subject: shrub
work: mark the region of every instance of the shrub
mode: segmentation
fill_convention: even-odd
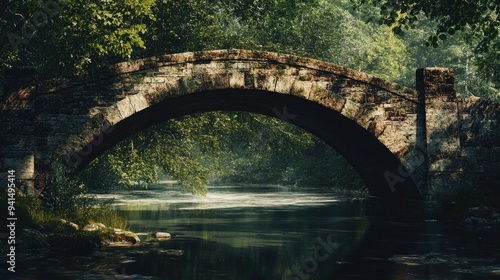
[[[52,214],[73,222],[83,227],[90,222],[100,222],[111,227],[117,227],[125,229],[127,223],[115,210],[111,209],[111,200],[99,200],[94,196],[86,193],[86,189],[84,184],[76,178],[71,178],[65,174],[62,168],[56,168],[50,178],[47,186],[42,194],[41,201],[41,205]]]

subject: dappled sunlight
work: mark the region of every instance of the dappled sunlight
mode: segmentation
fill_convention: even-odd
[[[171,187],[157,186],[142,190],[122,190],[107,194],[98,194],[97,197],[104,199],[113,199],[116,206],[127,205],[128,209],[136,207],[137,210],[155,208],[160,208],[186,210],[194,210],[236,208],[262,208],[278,206],[279,207],[286,206],[290,207],[297,206],[324,206],[339,201],[337,196],[325,189],[310,189],[302,190],[295,187],[259,186],[260,187],[230,186],[209,186],[209,191],[206,196],[198,196],[187,193],[183,193],[179,186]]]

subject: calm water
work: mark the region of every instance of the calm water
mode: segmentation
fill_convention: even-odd
[[[327,190],[300,190],[292,188],[269,186],[264,187],[224,186],[210,187],[207,197],[198,197],[181,191],[175,187],[159,186],[146,190],[127,190],[99,196],[105,198],[115,198],[115,206],[130,221],[130,229],[139,234],[143,244],[131,247],[118,247],[106,248],[86,256],[62,257],[60,253],[50,253],[36,260],[36,264],[17,275],[19,279],[100,279],[310,279],[500,279],[500,240],[494,236],[483,236],[476,233],[467,233],[452,225],[428,221],[424,223],[398,223],[365,217],[362,200],[346,199]],[[170,232],[173,237],[165,242],[152,239],[151,232]]]

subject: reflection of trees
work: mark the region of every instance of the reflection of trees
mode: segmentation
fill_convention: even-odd
[[[338,243],[339,247],[324,261],[318,262],[321,266],[313,273],[306,273],[314,278],[322,270],[329,275],[334,272],[332,264],[343,259],[363,237],[368,225],[364,219],[353,219],[363,214],[359,203],[350,204],[346,202],[325,207],[298,208],[293,210],[261,212],[261,209],[238,211],[225,210],[221,213],[212,210],[194,211],[186,218],[179,211],[169,210],[165,221],[169,227],[181,227],[183,233],[168,241],[160,243],[148,253],[133,254],[138,262],[124,270],[131,272],[162,277],[178,277],[174,279],[199,279],[203,277],[224,277],[228,279],[282,279],[283,274],[298,264],[300,269],[304,256],[311,256],[314,248],[319,245],[318,238]],[[171,258],[161,251],[165,249],[179,249],[184,251],[182,258]],[[151,219],[147,214],[141,215],[139,211],[131,214],[137,218],[146,220]],[[201,222],[202,219],[213,219],[213,223]],[[171,232],[175,235],[182,232]]]

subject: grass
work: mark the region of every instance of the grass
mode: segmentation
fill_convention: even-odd
[[[60,220],[63,219],[73,222],[80,226],[81,228],[90,223],[103,223],[108,227],[126,229],[127,225],[127,221],[117,213],[118,212],[103,204],[97,204],[90,208],[76,207],[62,213],[53,212],[43,206],[39,199],[31,197],[19,197],[16,202],[17,206],[17,211],[16,215],[22,226],[28,227],[41,226],[50,229],[62,230],[65,226]],[[6,198],[2,197],[4,202]]]
[[[114,210],[110,209],[109,205],[95,202],[93,207],[86,208],[82,207],[76,207],[68,211],[56,212],[50,210],[44,207],[40,199],[32,197],[17,197],[15,206],[16,228],[20,234],[22,229],[34,229],[42,231],[49,236],[49,242],[52,247],[68,249],[71,252],[85,252],[101,245],[103,241],[112,239],[113,232],[113,228],[127,229],[127,221]],[[108,230],[86,231],[82,230],[84,226],[90,223],[102,223],[111,229]],[[7,205],[7,197],[5,193],[0,193],[0,199],[1,205]],[[61,221],[61,218],[77,224],[80,229],[78,230]]]

